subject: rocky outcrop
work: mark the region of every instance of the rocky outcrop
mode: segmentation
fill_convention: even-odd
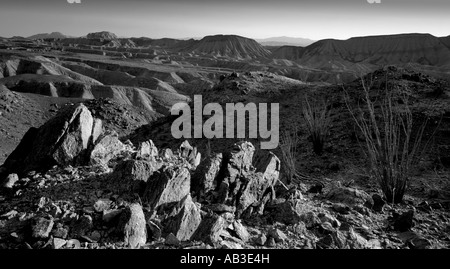
[[[89,145],[93,142],[94,119],[90,111],[82,104],[70,107],[61,112],[55,117],[39,128],[30,128],[23,138],[19,145],[3,164],[8,171],[17,173],[20,175],[32,170],[45,170],[55,165],[67,166],[68,165],[76,165],[84,162]]]
[[[122,233],[124,242],[131,247],[134,248],[141,246],[145,244],[147,240],[147,236],[146,223],[145,216],[141,206],[138,204],[131,204],[125,208],[120,217],[119,225],[118,226],[120,233]]]
[[[180,201],[190,193],[190,174],[187,168],[180,167],[164,166],[152,175],[147,184],[143,199],[149,206],[151,208],[157,210],[161,206],[167,206],[173,203],[176,203]]]
[[[190,240],[195,232],[198,228],[201,222],[201,216],[200,209],[192,200],[191,196],[188,195],[182,199],[172,211],[169,216],[165,221],[164,225],[164,229],[166,233],[173,233],[178,240],[183,241]]]

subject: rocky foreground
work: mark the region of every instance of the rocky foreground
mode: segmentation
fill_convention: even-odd
[[[3,182],[0,200],[0,248],[56,249],[73,248],[150,248],[225,248],[232,249],[247,248],[350,248],[354,249],[405,248],[449,248],[450,242],[449,204],[431,203],[407,196],[403,205],[387,205],[379,193],[368,194],[361,189],[344,185],[331,180],[307,180],[286,185],[280,181],[280,160],[272,152],[257,154],[254,146],[248,142],[237,143],[227,152],[202,155],[185,140],[174,153],[171,149],[158,149],[151,140],[135,145],[128,141],[121,141],[117,132],[105,130],[102,120],[95,118],[89,108],[82,104],[65,107],[53,118],[39,128],[30,128],[19,145],[0,168],[0,178]]]

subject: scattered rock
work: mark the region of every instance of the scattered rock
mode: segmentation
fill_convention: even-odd
[[[112,201],[108,199],[99,199],[93,206],[95,211],[98,212],[102,212],[107,210],[110,209],[110,208]]]
[[[343,203],[352,206],[356,204],[364,204],[371,208],[372,208],[373,202],[372,197],[365,192],[359,189],[340,186],[336,186],[330,190],[325,196],[325,198],[333,202],[338,203]]]
[[[275,242],[279,243],[283,243],[287,240],[287,236],[280,230],[276,228],[273,228],[269,230],[269,235],[270,237],[275,239]]]
[[[202,221],[199,227],[193,236],[192,240],[197,240],[202,241],[208,244],[213,244],[219,242],[220,236],[222,231],[228,226],[228,222],[223,217],[216,214],[211,214],[202,217]]]
[[[48,219],[41,217],[36,219],[35,219],[34,223],[32,227],[32,236],[35,238],[45,239],[48,238],[53,227],[54,223],[54,222],[53,218]]]
[[[115,158],[121,154],[121,153],[127,149],[125,145],[120,141],[116,132],[105,135],[101,137],[93,149],[90,154],[90,161],[92,165],[100,165],[107,166],[109,161]]]
[[[264,246],[266,244],[267,238],[265,234],[261,234],[257,236],[254,241],[255,243],[256,244],[260,246]]]
[[[18,175],[13,173],[14,174],[9,174],[4,182],[3,187],[8,189],[12,189],[14,186],[19,180],[19,179]]]
[[[244,225],[243,226],[240,220],[236,220],[238,221],[234,221],[233,224],[234,231],[239,239],[240,239],[244,242],[246,242],[249,240],[250,236],[250,235]]]
[[[165,244],[174,246],[178,246],[180,245],[180,241],[174,234],[170,233],[165,239]]]
[[[58,238],[54,238],[53,241],[53,248],[55,249],[59,249],[66,245],[66,243],[67,241],[63,239]]]
[[[151,161],[159,155],[157,147],[154,144],[152,140],[149,140],[140,144],[138,150],[136,154],[136,158],[139,159],[150,161]]]

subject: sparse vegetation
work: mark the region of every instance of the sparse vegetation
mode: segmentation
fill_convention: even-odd
[[[316,154],[321,155],[323,151],[325,142],[326,142],[331,121],[330,115],[330,111],[327,106],[326,102],[322,100],[315,100],[311,105],[307,97],[305,97],[302,108],[303,116],[306,122],[307,130],[309,134],[313,144],[313,149]]]
[[[365,147],[365,152],[369,160],[371,175],[376,179],[388,202],[397,203],[401,202],[407,188],[410,171],[413,165],[417,163],[421,154],[421,148],[423,133],[427,122],[425,121],[417,130],[413,132],[413,115],[408,104],[408,99],[406,95],[394,95],[394,92],[388,88],[387,83],[385,90],[377,101],[372,101],[370,95],[370,86],[362,79],[363,96],[364,108],[358,107],[355,112],[346,102],[350,112],[355,122],[363,136]]]
[[[292,131],[282,131],[280,136],[280,140],[281,162],[281,172],[286,182],[289,183],[293,180],[296,173],[296,165],[297,145],[299,141],[298,134],[297,135],[298,128],[295,124]]]

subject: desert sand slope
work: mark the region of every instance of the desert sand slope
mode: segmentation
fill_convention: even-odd
[[[254,40],[239,36],[233,35],[216,35],[214,36],[207,36],[200,40],[194,43],[190,46],[185,48],[184,51],[187,52],[212,55],[220,57],[225,57],[241,59],[255,59],[263,57],[270,57],[270,52],[263,47],[257,42]]]
[[[3,73],[4,77],[19,75],[24,74],[48,75],[59,76],[65,76],[82,83],[97,85],[103,85],[100,82],[87,76],[77,73],[56,63],[49,59],[42,56],[36,56],[34,57],[12,57],[9,59],[4,59],[0,64],[0,73]]]
[[[186,96],[174,93],[164,92],[160,91],[134,87],[110,86],[102,85],[104,86],[92,86],[91,91],[93,95],[96,99],[105,98],[110,98],[121,104],[131,105],[137,107],[138,107],[150,112],[154,112],[165,115],[168,115],[173,104],[180,102],[189,102],[190,99]]]
[[[13,91],[18,92],[39,94],[47,96],[56,97],[79,98],[88,99],[92,99],[94,98],[90,90],[90,84],[85,84],[72,79],[67,76],[49,75],[27,74],[13,76],[0,79],[0,84],[4,84],[8,88]]]
[[[84,75],[92,78],[106,85],[130,86],[131,87],[141,87],[175,93],[178,93],[171,85],[155,77],[143,76],[136,77],[126,72],[101,69],[94,68],[84,63],[72,62],[63,62],[61,65],[73,71]]]

